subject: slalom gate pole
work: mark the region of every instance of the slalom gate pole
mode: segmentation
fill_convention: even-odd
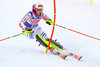
[[[100,40],[100,38],[97,38],[86,34],[79,32],[75,30],[73,30],[69,28],[67,28],[57,24],[54,24],[57,26],[63,28],[67,30],[69,30],[73,32],[77,33],[90,38],[97,40]]]
[[[92,5],[92,0],[90,0],[90,4]]]
[[[50,40],[48,46],[46,50],[46,54],[48,52],[49,48],[53,35],[55,27],[56,15],[56,2],[57,1],[53,0],[54,4],[54,22],[52,31]]]
[[[5,38],[0,40],[1,41],[7,40],[18,36],[24,34],[22,33],[18,34],[17,34],[10,37]]]

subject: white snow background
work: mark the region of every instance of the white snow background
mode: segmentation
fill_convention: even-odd
[[[58,41],[59,42],[70,51],[76,54],[83,56],[82,61],[78,61],[72,58],[68,58],[67,62],[63,60],[59,57],[48,53],[46,55],[45,50],[46,50],[45,48],[41,46],[39,47],[37,42],[33,39],[29,39],[22,35],[8,40],[2,41],[0,43],[0,67],[100,67],[100,41],[93,39],[87,37],[70,31],[63,29],[64,28],[55,27],[55,31],[54,34],[53,39],[57,39]],[[90,6],[89,0],[56,0],[57,13],[56,24],[58,24],[78,31],[92,36],[100,38],[100,0],[93,0],[93,4],[91,5]],[[45,13],[53,20],[54,15],[53,10],[53,0],[0,0],[0,39],[1,39],[14,35],[18,34],[22,32],[20,26],[19,28],[19,23],[20,21],[27,12],[32,10],[31,9],[32,5],[37,2],[41,2],[44,6],[44,13]],[[52,29],[52,26],[47,25],[45,22],[46,21],[41,20],[39,24],[42,28],[47,34],[50,37]]]

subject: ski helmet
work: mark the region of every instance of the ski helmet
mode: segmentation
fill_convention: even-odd
[[[32,7],[32,12],[36,14],[36,10],[38,12],[43,12],[43,5],[41,4],[34,4]]]

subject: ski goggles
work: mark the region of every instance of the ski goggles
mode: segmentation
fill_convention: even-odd
[[[40,12],[44,11],[42,10],[44,9],[38,9],[35,11]]]

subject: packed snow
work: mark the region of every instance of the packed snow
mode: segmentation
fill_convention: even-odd
[[[61,44],[71,52],[83,56],[82,60],[80,61],[75,60],[73,57],[68,57],[68,60],[66,61],[57,56],[53,55],[49,52],[47,54],[45,53],[46,49],[45,48],[41,46],[39,48],[38,44],[40,44],[33,39],[29,39],[27,38],[23,35],[21,35],[17,37],[12,38],[8,40],[2,41],[0,43],[0,67],[42,67],[40,66],[45,67],[100,67],[100,41],[78,34],[62,28],[56,26],[54,34],[53,39],[57,39]],[[56,16],[57,16],[56,20],[56,24],[62,25],[62,26],[90,35],[95,37],[100,38],[100,1],[98,0],[93,0],[93,4],[91,6],[88,0],[80,0],[82,1],[76,0],[77,1],[71,0],[56,0],[57,13]],[[19,23],[20,21],[27,12],[32,10],[31,9],[32,5],[37,2],[41,2],[44,6],[44,13],[46,13],[53,21],[54,16],[53,9],[53,0],[0,0],[0,28],[1,30],[0,35],[0,39],[1,39],[12,36],[23,32],[19,26]],[[46,33],[47,33],[48,37],[50,37],[52,30],[52,26],[48,26],[45,22],[46,21],[41,20],[39,24]]]

